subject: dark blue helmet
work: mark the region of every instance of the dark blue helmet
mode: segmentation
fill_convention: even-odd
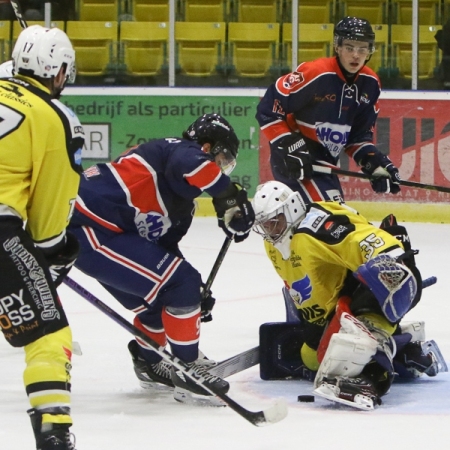
[[[344,39],[355,40],[369,43],[369,49],[372,53],[374,50],[375,34],[369,21],[365,19],[361,18],[347,16],[336,24],[334,28],[334,46],[341,46]]]

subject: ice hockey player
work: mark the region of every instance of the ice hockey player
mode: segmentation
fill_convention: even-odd
[[[304,341],[300,351],[304,378],[314,379],[315,392],[320,396],[361,409],[371,409],[381,403],[381,398],[389,389],[396,373],[410,378],[424,373],[432,377],[446,368],[437,346],[435,353],[421,350],[424,339],[423,324],[417,323],[413,326],[402,327],[399,323],[408,311],[420,301],[422,281],[420,273],[415,264],[415,251],[411,250],[406,230],[397,224],[393,216],[388,216],[380,228],[375,227],[353,209],[333,201],[312,203],[306,207],[299,193],[276,181],[270,181],[259,186],[252,201],[255,213],[254,230],[264,238],[266,251],[275,269],[285,284],[302,320]]]
[[[57,293],[57,287],[70,269],[77,255],[78,245],[75,237],[66,231],[76,198],[81,172],[81,153],[84,141],[83,129],[76,116],[57,100],[68,81],[72,81],[75,73],[75,53],[67,35],[57,28],[49,29],[34,24],[20,33],[12,54],[15,76],[10,72],[0,79],[1,133],[0,172],[0,326],[7,341],[14,347],[24,347],[26,366],[23,379],[31,407],[29,412],[38,450],[75,450],[74,437],[69,431],[72,424],[70,408],[72,336],[70,327]],[[4,435],[4,446],[14,446],[13,440]]]
[[[256,118],[270,145],[270,162],[274,179],[288,185],[292,190],[300,192],[305,203],[327,200],[343,201],[343,192],[337,175],[313,172],[312,165],[337,165],[342,150],[361,167],[363,172],[371,176],[371,185],[375,192],[396,194],[400,191],[398,170],[387,156],[381,153],[373,143],[373,132],[379,109],[380,81],[375,72],[365,65],[375,50],[375,34],[369,22],[361,18],[345,17],[334,28],[334,44],[335,56],[301,63],[296,70],[281,77],[268,88],[257,108]]]
[[[199,353],[200,321],[210,321],[214,299],[210,293],[201,301],[202,280],[199,272],[184,259],[178,244],[191,225],[195,206],[193,200],[205,192],[212,196],[219,224],[228,237],[239,243],[248,237],[254,220],[253,209],[245,191],[239,184],[232,182],[228,176],[235,167],[239,141],[232,127],[224,117],[216,114],[207,114],[200,117],[190,125],[181,138],[172,137],[150,141],[128,150],[113,162],[98,164],[87,169],[82,180],[70,228],[80,241],[81,250],[76,265],[81,271],[98,280],[122,305],[136,314],[134,324],[160,345],[165,346],[168,341],[174,355],[189,364],[192,372],[208,377],[208,361],[197,357]],[[213,402],[216,397],[207,396],[207,392],[174,369],[138,337],[129,344],[136,374],[141,381],[149,385],[155,382],[175,387],[174,396],[176,400],[188,402],[198,399]],[[227,392],[229,384],[217,377],[209,377],[208,382]]]

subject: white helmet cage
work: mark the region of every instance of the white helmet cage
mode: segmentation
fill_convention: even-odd
[[[70,83],[74,83],[76,74],[75,65],[75,52],[69,39],[65,32],[57,28],[46,28],[39,25],[34,25],[27,28],[21,32],[14,47],[12,54],[15,73],[29,74],[47,79],[50,79],[58,74],[61,67],[66,63],[66,80]]]
[[[252,201],[252,205],[255,213],[255,223],[253,227],[254,231],[259,234],[267,241],[273,244],[280,252],[284,259],[288,259],[290,255],[290,243],[296,227],[305,216],[306,210],[305,204],[299,193],[292,191],[289,187],[282,183],[277,181],[269,181],[257,187],[255,195]],[[283,228],[277,227],[281,220],[285,222]]]

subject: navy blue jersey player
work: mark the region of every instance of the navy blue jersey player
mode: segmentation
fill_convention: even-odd
[[[343,192],[337,176],[314,173],[311,164],[338,164],[340,153],[344,151],[357,162],[363,171],[373,177],[371,183],[375,192],[396,194],[400,191],[398,170],[386,155],[382,154],[373,144],[373,131],[378,113],[378,100],[380,93],[380,83],[377,74],[365,65],[374,51],[375,35],[369,21],[354,17],[345,17],[334,27],[334,44],[335,56],[301,63],[295,71],[281,77],[269,87],[257,108],[256,117],[263,132],[270,142],[271,153],[270,160],[273,177],[301,194],[305,202],[343,199]]]
[[[210,296],[201,302],[202,281],[199,272],[184,259],[177,245],[191,226],[194,210],[194,199],[206,191],[212,198],[220,226],[228,236],[238,242],[243,241],[248,235],[254,220],[253,210],[243,187],[230,181],[229,175],[236,163],[239,141],[231,125],[218,114],[207,114],[197,119],[183,134],[183,138],[174,137],[154,140],[129,149],[113,162],[94,165],[84,172],[70,228],[80,241],[81,250],[76,267],[97,280],[125,307],[135,313],[134,325],[147,334],[160,345],[165,346],[168,342],[174,355],[192,366],[194,371],[205,373],[205,360],[198,359],[200,321],[208,321],[215,300]],[[175,387],[175,399],[182,401],[199,394],[206,401],[207,392],[180,378],[175,371],[143,342],[137,338],[129,343],[136,374],[142,383],[151,384],[155,382]],[[213,377],[209,381],[228,391],[228,382]]]

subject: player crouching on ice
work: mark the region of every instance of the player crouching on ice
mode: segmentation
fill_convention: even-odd
[[[289,300],[295,304],[302,328],[302,341],[299,345],[301,361],[294,371],[297,377],[314,380],[315,393],[330,400],[368,411],[381,403],[381,397],[388,392],[396,374],[402,377],[414,378],[424,374],[434,376],[447,368],[436,344],[432,341],[425,343],[423,322],[399,324],[406,313],[417,304],[421,296],[422,280],[414,259],[415,251],[411,250],[406,230],[397,224],[394,216],[388,216],[378,229],[348,206],[334,202],[318,202],[305,206],[299,193],[276,181],[270,181],[258,187],[252,202],[255,213],[254,231],[263,236],[267,254],[285,285]]]

